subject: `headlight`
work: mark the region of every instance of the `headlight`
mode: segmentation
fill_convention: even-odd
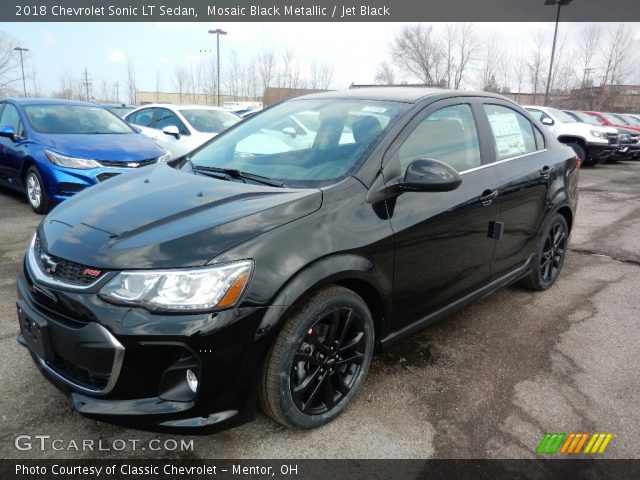
[[[590,133],[593,137],[602,138],[603,138],[607,135],[605,133],[597,130],[591,130]]]
[[[234,306],[240,298],[248,283],[253,266],[253,260],[244,260],[238,262],[201,268],[172,270],[122,271],[100,290],[100,294],[105,300],[120,303],[143,306],[151,310],[187,311],[206,310]]]
[[[165,153],[157,158],[158,163],[162,162],[166,162],[172,159],[172,154],[170,151],[166,150],[165,149]]]
[[[45,150],[45,154],[49,161],[56,165],[63,167],[77,169],[88,169],[99,168],[100,164],[94,160],[78,158],[71,157]]]

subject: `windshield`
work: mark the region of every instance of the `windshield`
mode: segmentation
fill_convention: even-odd
[[[382,101],[329,99],[325,100],[301,100],[285,102],[243,122],[194,153],[190,159],[194,167],[211,167],[229,169],[278,180],[287,186],[305,188],[329,185],[353,172],[398,116],[409,108],[409,104]],[[313,118],[312,114],[316,114],[318,122],[316,130],[302,128],[297,117]]]
[[[581,112],[573,111],[570,114],[576,117],[577,117],[580,122],[586,123],[591,125],[600,126],[601,124],[597,119],[587,114]]]
[[[621,118],[609,113],[601,113],[602,116],[609,122],[615,125],[627,125],[628,123]]]
[[[233,125],[241,121],[241,118],[234,114],[229,112],[218,110],[196,109],[190,110],[180,110],[180,112],[196,131],[207,133],[220,133]]]
[[[81,105],[29,105],[25,107],[26,115],[35,131],[45,134],[130,134],[135,132],[121,119],[101,106]]]
[[[631,125],[638,126],[640,126],[640,119],[638,119],[632,116],[628,115],[624,115],[623,118],[626,121]]]
[[[564,123],[575,123],[576,119],[572,117],[563,111],[552,108],[547,108],[547,111],[553,116],[554,116],[557,121]]]

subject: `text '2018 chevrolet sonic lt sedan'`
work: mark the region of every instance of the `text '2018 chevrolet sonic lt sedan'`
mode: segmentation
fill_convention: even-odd
[[[489,94],[406,88],[385,88],[323,93],[286,101],[232,127],[188,156],[114,178],[61,204],[41,223],[28,250],[18,285],[19,342],[26,346],[46,377],[69,395],[75,410],[102,420],[153,429],[216,431],[253,418],[256,404],[283,425],[306,428],[321,426],[340,414],[361,389],[374,353],[478,298],[518,280],[539,291],[553,286],[562,268],[577,203],[578,158],[517,105],[505,98]],[[317,115],[318,128],[294,149],[268,134],[291,117]]]

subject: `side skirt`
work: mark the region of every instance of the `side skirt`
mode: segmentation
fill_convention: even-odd
[[[380,341],[379,348],[383,350],[410,335],[442,319],[463,308],[475,300],[485,297],[504,287],[517,281],[523,277],[528,273],[533,259],[533,255],[531,255],[524,264],[503,276],[496,279],[482,287],[464,296],[405,327],[389,334]]]

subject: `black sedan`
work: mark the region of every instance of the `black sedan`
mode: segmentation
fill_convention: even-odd
[[[498,95],[412,88],[376,88],[316,94],[284,102],[238,124],[187,156],[122,175],[78,195],[56,208],[37,228],[18,281],[19,342],[28,348],[42,373],[70,396],[75,410],[98,419],[145,428],[214,431],[251,419],[257,405],[281,424],[302,428],[318,427],[337,417],[361,390],[375,350],[380,350],[479,298],[518,280],[536,291],[551,288],[561,272],[576,209],[579,159],[517,105]],[[317,119],[317,130],[297,135],[289,125],[300,116]]]

